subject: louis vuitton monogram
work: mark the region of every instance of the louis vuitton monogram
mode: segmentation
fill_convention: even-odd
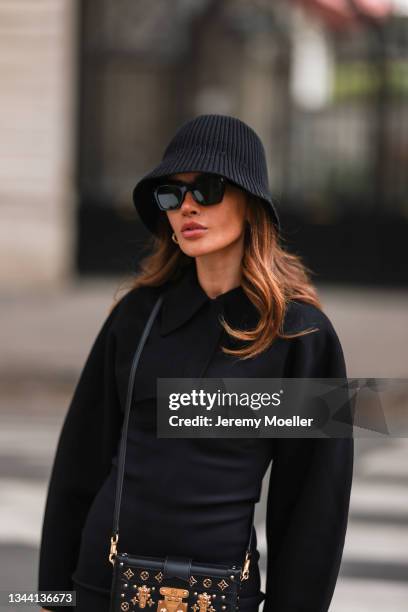
[[[118,553],[114,571],[114,583],[119,586],[119,596],[112,598],[111,612],[130,612],[140,609],[147,609],[153,612],[236,612],[239,608],[239,592],[242,575],[241,567],[233,566],[214,566],[216,575],[204,575],[194,570],[194,563],[190,576],[185,580],[178,578],[165,578],[162,570],[156,571],[157,561],[152,562],[153,567],[148,567],[147,562],[142,568],[137,558],[133,558],[125,553]]]

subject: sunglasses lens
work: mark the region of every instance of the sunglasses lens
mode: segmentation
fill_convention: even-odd
[[[166,181],[165,183],[157,185],[154,194],[157,203],[160,209],[164,211],[174,210],[180,207],[183,200],[183,194],[187,186],[191,191],[196,202],[204,206],[209,205],[216,204],[222,201],[225,189],[225,180],[221,176],[209,174],[204,174],[199,176],[193,185]]]
[[[178,186],[169,184],[158,186],[155,192],[156,199],[159,206],[162,210],[170,210],[174,209],[178,207],[182,197],[181,192]]]
[[[197,202],[203,205],[209,205],[218,203],[223,199],[225,183],[220,176],[212,175],[207,175],[198,178],[195,185],[195,189],[193,190],[193,194]]]

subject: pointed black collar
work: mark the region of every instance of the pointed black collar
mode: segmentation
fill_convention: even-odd
[[[178,280],[171,282],[168,287],[164,290],[161,317],[161,335],[168,334],[185,323],[205,304],[212,303],[221,312],[225,312],[228,322],[240,320],[243,313],[248,312],[248,308],[254,308],[241,286],[235,287],[220,295],[215,298],[210,298],[203,289],[198,280],[195,261],[194,260],[186,266]]]

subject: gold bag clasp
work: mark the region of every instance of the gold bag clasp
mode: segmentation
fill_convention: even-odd
[[[189,596],[189,592],[187,589],[172,587],[160,587],[160,594],[164,595],[164,599],[159,599],[157,607],[157,612],[187,612],[188,603],[182,601],[183,598],[187,598]]]
[[[243,580],[247,580],[249,577],[250,557],[250,553],[247,552],[245,558],[244,565],[241,576],[241,581]]]

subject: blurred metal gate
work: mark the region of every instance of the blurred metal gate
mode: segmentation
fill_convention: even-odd
[[[316,274],[315,281],[369,284],[407,285],[408,275],[405,264],[408,221],[408,34],[407,19],[395,16],[383,22],[356,14],[357,27],[337,31],[303,18],[293,2],[242,2],[201,0],[197,2],[157,0],[154,5],[146,0],[85,0],[81,3],[79,160],[78,267],[80,273],[122,272],[133,270],[146,235],[130,204],[131,187],[140,175],[159,160],[160,147],[182,121],[197,113],[197,99],[203,99],[203,89],[225,93],[229,87],[233,114],[244,115],[253,96],[251,72],[263,64],[261,97],[273,90],[274,109],[263,106],[255,118],[270,161],[271,188],[281,214],[287,247],[299,253]],[[217,102],[207,94],[209,112],[217,112]],[[308,52],[313,72],[304,70]],[[244,78],[242,66],[247,60],[249,68]],[[327,92],[320,91],[329,74]]]

